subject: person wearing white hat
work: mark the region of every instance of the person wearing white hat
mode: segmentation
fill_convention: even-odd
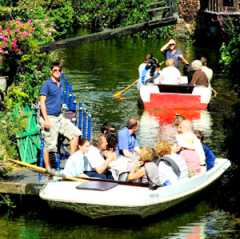
[[[202,62],[199,60],[195,60],[191,63],[191,67],[194,72],[190,83],[194,86],[195,86],[192,93],[194,95],[200,95],[201,97],[201,103],[206,104],[208,104],[211,98],[212,93],[212,89],[207,76],[205,72],[202,69]]]

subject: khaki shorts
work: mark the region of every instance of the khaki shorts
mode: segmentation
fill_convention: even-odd
[[[40,117],[40,122],[42,130],[42,134],[44,139],[44,147],[46,151],[50,152],[56,152],[57,150],[58,135],[61,134],[70,140],[81,135],[82,134],[80,130],[68,119],[66,119],[62,114],[58,116],[48,116],[49,120],[51,123],[51,128],[47,130],[43,127],[44,122],[43,118]]]

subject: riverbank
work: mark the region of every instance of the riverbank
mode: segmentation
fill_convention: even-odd
[[[0,178],[0,193],[6,194],[10,194],[17,195],[15,194],[24,195],[38,195],[40,190],[44,184],[47,180],[48,179],[44,176],[27,169],[20,168],[6,162],[2,162],[1,165],[6,168],[13,168],[8,172],[4,175],[5,176]]]

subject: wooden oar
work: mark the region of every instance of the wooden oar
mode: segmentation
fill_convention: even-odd
[[[7,160],[9,161],[16,164],[30,169],[34,171],[39,173],[48,175],[61,177],[62,179],[72,181],[86,182],[87,181],[94,181],[111,182],[116,183],[120,185],[136,186],[141,187],[148,187],[148,184],[143,183],[139,183],[120,181],[96,178],[92,178],[88,177],[89,178],[81,177],[76,177],[61,175],[58,174],[60,173],[50,173],[47,169],[34,165],[22,162],[17,160],[9,159]]]
[[[45,168],[30,164],[19,161],[17,160],[9,159],[7,160],[18,165],[31,169],[31,170],[42,174],[54,176],[59,176],[57,173],[52,173],[50,172]],[[67,176],[60,175],[60,177],[61,177],[66,180],[74,181],[78,181],[83,182],[85,178],[81,177],[82,178]]]
[[[136,80],[129,85],[123,89],[113,94],[113,98],[114,97],[116,98],[121,97],[121,95],[131,88],[133,86],[139,81],[137,80]]]

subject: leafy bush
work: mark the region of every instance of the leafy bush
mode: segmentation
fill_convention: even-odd
[[[240,77],[239,69],[240,61],[240,53],[239,49],[240,43],[240,26],[239,28],[240,19],[238,18],[225,18],[220,22],[223,29],[226,35],[226,37],[225,35],[226,40],[222,45],[220,49],[221,56],[220,61],[220,63],[224,65],[224,69],[228,76],[231,76],[233,83],[237,83],[238,85],[240,84],[238,80]]]
[[[146,10],[147,8],[147,4],[151,1],[138,0],[140,1],[132,0],[125,0],[121,1],[117,0],[107,0],[85,1],[74,1],[73,5],[76,13],[77,19],[78,24],[84,26],[90,26],[96,29],[109,28],[116,28],[116,27],[129,25],[141,22],[150,18]]]

